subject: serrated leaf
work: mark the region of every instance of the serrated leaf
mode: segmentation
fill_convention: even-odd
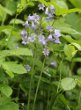
[[[72,78],[65,78],[61,80],[61,87],[64,88],[62,89],[66,91],[71,90],[74,88],[75,88],[76,84],[76,80],[75,80]]]
[[[9,97],[12,93],[12,91],[11,87],[5,84],[0,84],[0,90],[5,96]]]

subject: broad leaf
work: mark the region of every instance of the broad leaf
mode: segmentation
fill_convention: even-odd
[[[75,80],[72,78],[65,78],[61,80],[61,85],[64,91],[65,89],[65,91],[72,90],[74,87],[75,89],[76,84],[76,80]]]

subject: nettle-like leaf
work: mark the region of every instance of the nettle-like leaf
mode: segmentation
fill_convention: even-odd
[[[73,58],[71,57],[75,57],[74,56],[77,52],[77,51],[74,46],[70,45],[71,44],[67,45],[67,43],[64,47],[64,52],[67,57],[68,60],[71,60]]]
[[[0,90],[4,95],[8,97],[12,94],[12,90],[11,87],[6,84],[0,84]]]
[[[27,72],[23,65],[22,64],[18,64],[15,62],[3,62],[2,64],[3,70],[4,68],[6,72],[10,77],[14,77],[14,74],[12,73],[19,74],[23,74]]]
[[[62,89],[66,91],[71,90],[74,88],[75,88],[75,87],[77,83],[75,79],[71,78],[65,78],[61,80],[61,87],[64,88]]]
[[[4,50],[0,51],[0,57],[13,56],[21,56],[19,55],[26,56],[33,56],[32,51],[26,48],[17,48],[19,49],[8,50]]]

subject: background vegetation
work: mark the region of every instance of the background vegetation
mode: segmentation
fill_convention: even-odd
[[[0,110],[81,110],[81,0],[0,0]],[[36,16],[34,15],[38,15],[33,21],[31,20],[28,21],[32,28],[27,24],[27,20],[29,19],[29,16]],[[53,42],[49,41],[47,41],[49,36],[50,35],[55,35],[54,36]],[[43,4],[44,5],[43,10],[39,10],[39,4]],[[29,35],[30,43],[27,40],[27,36],[24,35],[28,34]],[[49,13],[45,11],[47,10],[45,9],[49,9]],[[42,39],[39,35],[43,35]],[[49,30],[46,28],[50,26]],[[36,39],[34,42],[34,37],[34,35]],[[48,18],[52,15],[51,19]],[[50,9],[51,5],[52,7],[50,11]],[[54,31],[54,34],[52,32]],[[24,34],[23,32],[24,29]]]

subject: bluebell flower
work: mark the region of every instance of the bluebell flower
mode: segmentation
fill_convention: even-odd
[[[45,57],[49,56],[50,52],[49,49],[45,48],[44,47],[43,53]]]
[[[27,31],[23,30],[23,31],[19,34],[23,37],[27,35]]]
[[[28,38],[29,37],[26,36],[22,37],[22,44],[27,45],[25,44],[29,44]]]
[[[25,27],[29,27],[29,24],[27,20],[24,24]]]
[[[58,44],[62,44],[61,43],[59,38],[55,38],[57,39],[54,39],[54,42]]]
[[[39,10],[44,10],[45,5],[43,4],[39,4],[38,6]]]
[[[32,36],[28,37],[28,41],[30,42],[34,42],[36,38],[35,39],[35,35],[30,35]]]
[[[28,21],[33,21],[38,22],[36,21],[40,20],[40,16],[35,13],[33,16],[28,15],[30,16],[28,16]]]
[[[39,41],[42,45],[46,45],[46,40],[44,36],[42,35],[40,35],[39,37],[38,35],[38,39]]]
[[[50,11],[52,15],[53,14],[55,13],[55,8],[52,4],[50,7]]]
[[[45,19],[50,20],[54,18],[55,10],[54,12],[55,9],[53,5],[52,6],[51,5],[49,9],[47,6],[45,13],[47,15],[49,16]]]
[[[47,41],[52,41],[53,39],[52,34],[50,34],[47,39]]]
[[[54,38],[59,38],[61,35],[60,30],[56,29],[54,31],[53,37],[54,35]]]
[[[53,31],[53,27],[51,26],[47,26],[47,28],[46,29],[51,32]]]

